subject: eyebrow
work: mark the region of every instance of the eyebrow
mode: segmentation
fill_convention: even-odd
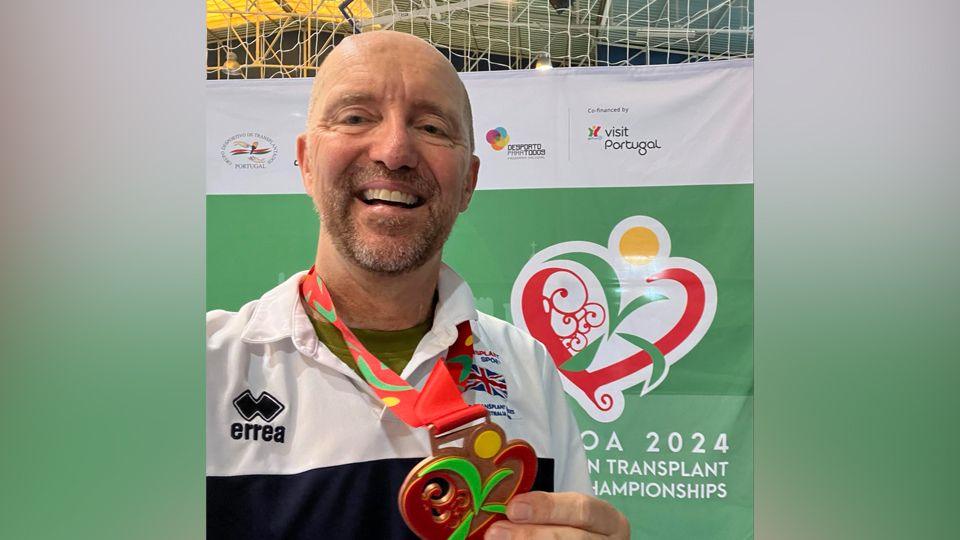
[[[326,107],[327,110],[333,109],[341,107],[363,103],[368,103],[374,101],[373,95],[368,93],[348,93],[342,95],[337,98]]]
[[[462,120],[457,112],[451,109],[446,108],[434,101],[423,99],[418,99],[412,103],[413,110],[420,113],[429,113],[434,114],[450,122],[456,130],[462,130],[463,124]],[[332,111],[340,108],[358,104],[370,103],[376,101],[375,96],[369,93],[363,92],[351,92],[339,96],[325,107],[325,111]]]
[[[418,100],[413,103],[414,110],[421,112],[425,112],[434,114],[452,123],[454,128],[459,129],[461,128],[461,115],[450,109],[445,108],[435,102],[427,100]]]
[[[433,113],[444,117],[453,116],[453,111],[450,110],[433,101],[420,99],[413,102],[413,107],[415,110]]]
[[[327,106],[331,108],[346,106],[362,103],[368,103],[377,100],[372,94],[361,92],[353,92],[339,96]],[[444,117],[455,117],[456,115],[450,110],[433,101],[421,99],[413,102],[413,109],[422,112],[428,112]]]

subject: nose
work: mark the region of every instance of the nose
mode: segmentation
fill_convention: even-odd
[[[383,121],[375,133],[375,139],[370,145],[369,156],[372,161],[379,162],[391,170],[398,170],[404,168],[415,168],[418,164],[418,155],[413,136],[405,121],[398,118],[391,118]]]

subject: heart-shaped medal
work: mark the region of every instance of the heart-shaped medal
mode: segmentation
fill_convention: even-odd
[[[399,494],[399,504],[403,518],[411,530],[420,538],[426,540],[456,540],[480,538],[491,524],[505,517],[505,507],[514,495],[529,491],[533,485],[537,468],[536,454],[529,444],[521,440],[506,440],[503,430],[495,424],[487,422],[448,435],[435,438],[434,456],[424,459],[409,473]],[[462,438],[464,446],[438,446]]]

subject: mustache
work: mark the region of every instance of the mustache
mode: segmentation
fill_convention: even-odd
[[[408,185],[423,196],[430,196],[436,194],[439,190],[439,186],[434,179],[425,178],[414,169],[405,167],[398,170],[392,170],[380,163],[372,163],[365,165],[357,165],[352,167],[345,172],[343,179],[350,190],[355,191],[368,182],[375,180],[387,180]]]

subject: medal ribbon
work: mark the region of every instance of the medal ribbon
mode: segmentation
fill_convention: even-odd
[[[374,392],[395,415],[412,427],[432,425],[438,433],[443,433],[483,417],[488,413],[481,404],[468,405],[462,397],[462,385],[469,374],[473,359],[473,337],[469,321],[464,321],[457,325],[457,339],[447,352],[447,356],[436,363],[421,392],[417,390],[398,374],[393,371],[367,350],[354,334],[337,315],[329,291],[313,267],[300,282],[300,293],[306,307],[316,317],[329,322],[340,332],[361,374]]]

